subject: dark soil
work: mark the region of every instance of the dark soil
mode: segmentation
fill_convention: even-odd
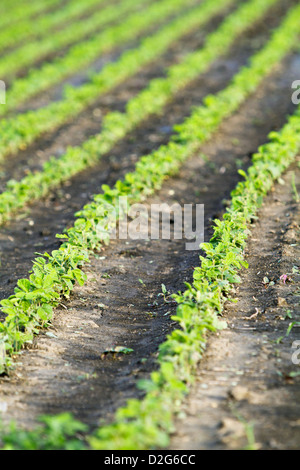
[[[78,21],[83,21],[88,17],[95,13],[98,10],[99,6],[97,5],[98,6],[91,7],[83,14],[76,20]],[[54,26],[51,30],[52,34],[65,28],[70,24],[70,20],[66,20],[64,23],[60,23],[58,26]],[[2,52],[2,54],[7,54],[20,47],[23,43],[18,41],[13,44],[15,45],[5,48]],[[54,9],[49,9],[46,11],[40,14],[36,17],[33,18],[35,19],[40,19],[39,17],[51,12],[55,11],[55,6]],[[27,41],[36,40],[36,39],[42,37],[39,35],[37,36],[34,34],[28,38],[27,37]],[[63,1],[64,2],[61,2],[60,8],[63,8],[67,2]],[[101,5],[102,7],[106,6],[103,2]],[[27,73],[24,70],[23,74]]]
[[[30,349],[23,351],[9,377],[0,377],[0,408],[5,422],[16,420],[19,425],[27,428],[34,426],[39,415],[70,411],[92,429],[98,426],[100,419],[110,423],[116,409],[125,404],[128,398],[141,396],[136,383],[155,369],[158,347],[176,325],[170,318],[176,307],[173,302],[165,303],[160,295],[163,283],[171,294],[183,289],[185,281],[191,281],[194,267],[199,264],[199,252],[185,250],[185,240],[146,240],[114,240],[100,251],[86,268],[88,280],[85,286],[76,288],[69,300],[56,310],[52,327],[38,336]],[[256,417],[255,436],[257,446],[269,448],[278,443],[284,448],[294,448],[297,438],[297,403],[290,398],[299,396],[298,379],[289,377],[287,352],[297,329],[293,329],[290,336],[281,343],[271,343],[284,333],[289,322],[276,317],[284,315],[284,309],[277,306],[278,297],[286,298],[294,319],[298,313],[293,289],[298,279],[283,286],[277,278],[297,263],[295,240],[288,242],[290,236],[298,237],[299,214],[288,183],[276,187],[261,211],[259,221],[253,229],[248,250],[250,269],[243,274],[243,283],[237,294],[240,300],[237,305],[227,307],[225,315],[229,328],[217,336],[210,338],[208,350],[200,367],[197,384],[185,405],[186,419],[179,421],[171,444],[173,449],[212,448],[239,448],[245,445],[245,432],[236,440],[230,430],[230,424],[242,421],[233,417],[233,411],[239,412],[247,422]],[[0,299],[12,294],[18,278],[27,276],[36,252],[52,251],[60,245],[54,235],[73,223],[74,213],[90,200],[92,195],[100,192],[102,183],[112,184],[133,168],[137,159],[169,140],[173,125],[188,115],[191,105],[200,104],[206,94],[222,89],[255,49],[260,47],[278,20],[276,16],[268,21],[266,30],[258,27],[236,45],[229,56],[215,63],[211,69],[167,106],[162,116],[152,117],[118,145],[94,167],[83,172],[46,199],[33,204],[0,232],[1,254]],[[211,237],[213,219],[222,215],[231,191],[239,180],[238,167],[247,168],[257,147],[266,142],[270,131],[279,129],[294,108],[291,102],[291,84],[300,74],[299,54],[292,54],[279,66],[237,113],[225,122],[211,140],[186,162],[179,175],[166,181],[161,190],[145,202],[148,209],[152,203],[196,203],[205,205],[205,241]],[[80,123],[86,122],[79,140],[96,131],[90,113],[100,106],[97,102],[94,107],[55,136],[47,136],[32,148],[32,157],[40,149],[42,159],[74,139]],[[151,72],[150,66],[139,77],[105,98],[108,108],[123,107],[126,100],[144,86]],[[246,387],[252,394],[259,387],[263,392],[263,418],[259,416],[260,407],[236,398]],[[133,350],[130,354],[115,354],[107,351],[116,346],[124,346]],[[280,437],[276,415],[286,423],[284,438]],[[267,359],[250,349],[258,344],[266,348]],[[29,149],[12,159],[22,167],[24,155],[29,158]],[[267,289],[260,283],[266,275],[276,283]],[[283,363],[277,363],[281,355],[274,352],[284,346]],[[195,45],[203,40],[202,34],[195,33]],[[153,73],[158,75],[162,65],[159,60]],[[278,406],[273,408],[272,393],[274,389]],[[172,61],[176,60],[176,49],[169,53]],[[7,175],[14,169],[7,165]]]
[[[45,62],[50,62],[66,55],[70,49],[80,43],[80,42],[87,41],[93,38],[96,34],[100,33],[107,27],[112,27],[117,25],[124,20],[123,19],[110,22],[96,30],[91,33],[87,34],[81,39],[74,38],[74,41],[67,46],[53,52],[45,53],[38,58],[32,63],[29,65],[24,67],[15,73],[14,72],[13,76],[9,75],[5,78],[5,82],[9,88],[11,84],[16,78],[22,78],[26,76],[32,67],[37,68],[42,67]],[[91,11],[87,14],[82,15],[78,22],[84,22],[87,16],[91,16],[97,11],[98,8]],[[132,13],[141,11],[141,6],[137,6],[132,9]],[[148,30],[150,35],[158,26],[151,27],[151,25]],[[143,36],[143,33],[138,35],[137,40]],[[102,8],[110,5],[108,4],[102,4]],[[67,28],[69,24],[66,22],[64,26]]]
[[[259,218],[252,229],[247,251],[248,270],[243,271],[241,285],[236,291],[237,304],[228,304],[223,316],[229,327],[216,336],[210,338],[206,353],[198,373],[196,384],[185,405],[185,417],[177,423],[178,432],[173,437],[171,448],[183,450],[191,449],[236,450],[244,448],[250,444],[252,448],[266,450],[298,450],[300,440],[300,414],[299,359],[295,342],[299,339],[299,326],[295,325],[288,334],[290,323],[300,321],[299,296],[299,274],[295,269],[299,264],[300,218],[299,203],[295,202],[291,176],[296,173],[299,192],[300,174],[296,164],[274,188],[259,213]],[[289,279],[285,282],[279,278],[286,273]],[[268,278],[270,282],[265,284],[264,278]]]
[[[101,124],[104,115],[111,111],[124,111],[127,101],[138,94],[154,78],[164,76],[168,67],[179,61],[180,57],[203,46],[207,34],[217,28],[225,16],[217,15],[208,25],[187,35],[177,42],[160,58],[110,92],[102,96],[76,118],[52,132],[47,133],[23,151],[18,152],[17,155],[9,155],[0,165],[0,189],[4,190],[6,182],[10,179],[20,179],[29,170],[39,170],[44,162],[51,156],[60,157],[70,145],[74,146],[79,145],[88,138],[101,132]],[[157,118],[151,117],[141,124],[138,129],[130,134],[128,139],[139,149],[139,141],[141,136],[148,137],[149,146],[142,150],[146,153],[152,150],[154,144],[158,146],[168,141],[172,132],[172,126],[189,114],[191,106],[200,104],[205,96],[210,93],[215,93],[224,87],[231,79],[241,66],[246,65],[251,55],[261,48],[268,39],[272,30],[280,23],[280,19],[289,6],[295,0],[291,0],[280,4],[264,19],[249,29],[233,46],[227,55],[215,61],[207,72],[203,74],[190,85],[187,90],[183,90],[163,112],[157,126]],[[26,105],[26,109],[34,109],[44,106],[52,100],[60,98],[62,86],[53,89],[32,100]],[[82,80],[82,74],[71,79],[69,83],[78,85]],[[100,60],[105,62],[117,58],[119,54],[114,51],[114,55]],[[114,157],[114,148],[109,156]],[[151,135],[155,133],[155,138]]]

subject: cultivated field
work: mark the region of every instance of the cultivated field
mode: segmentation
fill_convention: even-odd
[[[293,0],[34,0],[1,0],[0,13],[0,449],[191,450],[288,450],[300,448],[300,311],[299,307],[300,251],[300,2]]]

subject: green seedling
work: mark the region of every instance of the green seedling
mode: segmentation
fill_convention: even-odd
[[[105,279],[110,279],[111,277],[112,276],[107,273],[104,273],[101,277]]]
[[[289,336],[290,333],[293,327],[297,326],[298,327],[300,326],[300,322],[296,321],[292,322],[290,322],[290,323],[287,330],[286,335],[286,337]]]
[[[167,299],[171,296],[170,292],[169,292],[164,284],[161,284],[162,292],[158,294],[158,296],[162,296],[164,300],[165,303],[169,303],[171,301]]]
[[[284,320],[288,319],[292,319],[292,315],[291,310],[287,310],[282,316],[283,321]]]
[[[104,353],[105,354],[111,353],[114,354],[129,354],[133,352],[134,350],[130,348],[122,346],[116,346],[105,350]]]
[[[247,421],[236,409],[232,403],[230,405],[231,410],[233,414],[238,420],[239,422],[243,424],[247,441],[247,445],[242,449],[244,450],[256,450],[260,447],[259,446],[256,442],[254,430],[254,424]]]
[[[210,241],[202,246],[205,256],[200,257],[199,267],[195,268],[193,281],[186,285],[186,290],[174,297],[177,303],[176,315],[171,318],[179,324],[159,348],[158,367],[149,380],[139,384],[146,394],[143,400],[130,400],[128,404],[117,412],[115,423],[99,429],[89,440],[89,444],[93,449],[130,448],[135,444],[140,449],[168,446],[168,437],[173,429],[173,417],[192,383],[205,348],[208,334],[215,332],[226,326],[220,319],[226,302],[231,300],[232,288],[240,282],[239,271],[248,266],[244,258],[244,252],[251,222],[255,219],[265,196],[274,183],[295,159],[300,149],[300,112],[299,109],[279,132],[272,132],[267,143],[259,148],[248,171],[240,173],[243,177],[231,195],[231,203],[222,220],[214,220],[214,233]],[[104,185],[102,193],[94,197],[94,201],[76,214],[76,222],[66,233],[68,237],[58,250],[49,255],[45,254],[35,260],[33,276],[26,282],[20,282],[13,296],[0,302],[7,315],[6,321],[0,324],[1,339],[5,345],[5,360],[8,368],[10,357],[22,348],[40,326],[39,312],[41,316],[46,315],[45,305],[50,306],[49,317],[60,298],[69,295],[76,282],[84,282],[83,267],[92,252],[100,248],[105,240],[99,240],[99,226],[103,227],[103,237],[109,225],[104,208],[105,202],[114,203],[119,196],[128,195],[136,202],[158,190],[167,176],[176,174],[184,161],[198,149],[201,144],[213,134],[224,119],[236,111],[248,96],[255,91],[261,82],[298,42],[300,5],[288,13],[265,47],[253,57],[249,66],[242,69],[226,89],[215,95],[209,96],[200,108],[196,108],[188,119],[176,128],[176,134],[170,144],[139,160],[134,172],[128,174],[112,188]],[[243,14],[234,18],[235,27],[240,24],[238,18],[247,26],[263,12],[257,13],[259,8],[270,6],[276,2],[254,0],[241,6]],[[128,117],[115,113],[113,117],[115,131],[122,129]],[[226,35],[223,29],[218,30],[221,47],[233,32],[229,27]],[[131,114],[137,117],[139,108],[132,107]],[[147,99],[151,101],[154,95],[152,90]],[[215,42],[212,51],[215,59]],[[183,77],[190,70],[184,69]],[[94,146],[101,145],[98,139]],[[43,288],[36,288],[39,282]]]

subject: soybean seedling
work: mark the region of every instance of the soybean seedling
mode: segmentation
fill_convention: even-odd
[[[164,300],[165,303],[169,303],[172,301],[168,300],[168,297],[170,297],[171,293],[169,292],[164,284],[161,284],[162,292],[158,294],[158,296],[162,296]]]

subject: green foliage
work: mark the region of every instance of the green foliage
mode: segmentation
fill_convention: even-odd
[[[31,111],[3,120],[0,125],[1,142],[0,149],[0,159],[27,146],[46,131],[54,130],[78,114],[102,94],[113,88],[140,70],[156,58],[163,54],[172,43],[190,30],[201,26],[215,14],[236,0],[223,0],[222,7],[214,0],[206,0],[198,9],[181,16],[152,35],[143,40],[137,48],[125,51],[117,61],[106,65],[99,73],[94,74],[89,82],[78,88],[66,87],[63,99],[38,110]],[[152,103],[157,108],[162,98],[162,91],[170,98],[172,88],[182,88],[210,65],[217,56],[226,52],[233,43],[236,37],[262,16],[270,6],[280,0],[253,0],[248,4],[244,5],[225,20],[224,26],[213,33],[211,41],[208,41],[203,53],[199,51],[188,55],[187,61],[182,66],[178,65],[170,75],[172,83],[156,81],[150,99],[145,97],[148,102],[148,107]],[[122,43],[125,39],[122,33],[124,27],[129,35],[136,35],[138,30],[143,31],[146,26],[164,18],[168,14],[186,6],[186,0],[166,0],[153,4],[147,15],[136,14],[136,20],[127,21],[119,27],[120,31],[115,31],[111,38],[105,36],[103,44],[107,48],[113,39],[115,45],[117,40]],[[47,69],[44,77],[39,69],[37,76],[33,77],[31,85],[25,88],[21,85],[21,93],[14,89],[12,97],[7,96],[7,103],[11,102],[18,97],[30,96],[30,90],[37,90],[37,84],[42,84],[44,80],[49,81],[51,77],[61,73],[60,67],[54,66],[52,71],[47,64]],[[136,119],[140,120],[139,115],[144,113],[142,106],[132,105],[131,121],[136,112]],[[99,38],[91,49],[97,50],[97,57],[100,53]],[[85,61],[88,55],[86,47],[82,47],[80,51]],[[118,132],[118,126],[113,128],[110,124],[111,138],[116,137],[114,132]],[[78,66],[78,52],[74,58],[67,61]]]
[[[11,25],[11,27],[1,30],[0,35],[0,52],[10,47],[20,45],[21,41],[39,37],[39,40],[48,35],[52,28],[57,28],[67,23],[68,27],[68,21],[80,18],[83,14],[87,14],[93,7],[101,5],[101,0],[85,0],[85,2],[78,2],[78,0],[70,0],[70,2],[60,9],[56,9],[45,15],[42,15],[34,21],[29,18],[24,17],[16,23]],[[43,6],[46,7],[45,2],[41,2]],[[23,11],[25,5],[22,5]],[[25,50],[26,55],[26,47]]]
[[[25,282],[17,287],[14,295],[8,299],[9,303],[4,299],[1,304],[8,316],[1,326],[2,332],[1,337],[7,353],[7,363],[11,364],[10,355],[19,351],[23,344],[30,342],[40,326],[48,324],[51,312],[44,309],[45,304],[55,307],[62,297],[68,297],[76,282],[83,283],[86,277],[80,268],[88,261],[90,254],[109,241],[109,232],[111,225],[121,214],[111,214],[111,205],[116,206],[120,196],[128,196],[130,203],[137,202],[160,188],[165,178],[177,172],[182,164],[217,128],[223,119],[233,112],[272,70],[271,66],[276,64],[294,45],[298,37],[299,25],[297,13],[300,9],[299,5],[290,11],[265,47],[253,57],[249,66],[236,75],[229,86],[213,97],[206,100],[206,105],[196,108],[181,126],[177,126],[177,134],[169,143],[151,154],[140,159],[134,172],[126,174],[124,181],[118,181],[114,188],[103,186],[103,194],[96,195],[93,201],[76,214],[76,222],[63,235],[65,239],[59,250],[55,250],[51,255],[46,253],[35,260],[33,264],[33,272],[30,277],[30,285]],[[242,220],[231,220],[225,231],[217,230],[211,245],[204,246],[208,256],[202,260],[203,268],[210,267],[207,281],[217,293],[229,290],[230,283],[240,282],[234,270],[243,263],[239,255],[244,243],[243,235],[239,229]],[[283,139],[276,133],[271,134],[272,145],[287,145],[286,153],[293,155],[298,143],[293,131],[298,124],[299,117],[297,113],[288,126]],[[238,17],[242,19],[248,24],[250,12],[257,19],[257,0],[253,0],[249,4],[243,5],[235,14],[235,22],[230,15],[221,30],[229,28],[230,32]],[[257,192],[258,180],[263,187],[259,189],[268,189],[267,180],[260,165],[259,179],[255,180],[254,202],[257,203],[261,197]],[[276,162],[282,157],[283,149],[275,161],[269,161],[267,174],[274,179],[279,173]],[[251,214],[252,199],[248,202],[235,197],[235,208],[239,204]],[[203,276],[201,270],[196,270],[195,275],[195,282]],[[2,371],[6,371],[6,358],[1,366]],[[215,246],[215,241],[222,235],[222,242]],[[229,245],[234,256],[225,253]],[[214,253],[213,261],[209,260],[209,253]],[[250,176],[245,184],[250,187]],[[260,151],[267,155],[265,147]],[[92,146],[90,142],[87,147],[90,151]],[[74,165],[75,158],[68,163]],[[246,220],[242,219],[244,229]],[[49,167],[55,163],[49,162]],[[50,180],[55,175],[51,173]],[[12,188],[16,184],[11,182]],[[24,290],[25,284],[28,291]]]
[[[60,0],[45,0],[42,2],[39,0],[33,0],[27,4],[21,3],[10,2],[6,0],[2,0],[1,6],[5,11],[1,11],[0,24],[1,29],[9,30],[17,24],[21,20],[32,18],[34,16],[40,14],[44,12],[50,8],[56,7],[60,4]]]
[[[87,141],[80,147],[71,147],[61,159],[52,158],[45,163],[42,171],[27,174],[20,182],[10,181],[7,185],[7,189],[0,196],[0,223],[5,221],[15,212],[31,201],[44,196],[52,189],[94,163],[113,147],[115,143],[136,127],[141,121],[151,115],[160,113],[166,103],[193,79],[206,70],[216,57],[229,49],[237,36],[262,15],[270,3],[260,2],[257,7],[257,0],[253,0],[227,17],[218,30],[208,36],[205,47],[184,57],[181,62],[170,67],[165,78],[152,80],[149,86],[128,102],[125,113],[112,112],[103,118],[101,133]],[[240,72],[244,78],[242,85],[237,79],[227,91],[214,97],[208,97],[206,107],[201,107],[183,125],[174,127],[178,132],[175,140],[165,147],[165,156],[162,150],[156,154],[156,164],[153,159],[148,163],[149,159],[141,159],[139,172],[144,174],[144,181],[147,170],[151,173],[150,184],[159,189],[161,174],[171,174],[179,170],[180,165],[201,143],[209,138],[223,119],[235,111],[262,78],[272,70],[272,63],[278,62],[297,40],[299,27],[294,21],[299,9],[295,9],[293,20],[279,29],[278,34],[281,39],[289,27],[289,41],[283,42],[273,58],[272,44],[262,51],[264,61],[258,61],[260,67],[263,62],[263,67],[251,87],[245,79],[256,72],[256,68]],[[112,65],[112,73],[107,76],[110,85],[119,75],[119,66],[122,62],[126,71],[127,58],[132,72],[131,54],[138,54],[142,63],[149,54],[149,50],[156,55],[177,37],[193,25],[202,24],[217,11],[216,2],[208,0],[199,6],[199,18],[194,11],[188,13],[153,37],[146,40],[139,50],[131,52],[118,62]],[[123,186],[123,193],[133,193],[132,174],[128,174],[125,181],[116,183]],[[24,138],[24,119],[22,119],[21,127],[16,134],[17,141]],[[9,147],[15,139],[11,135],[13,127],[9,122]],[[89,92],[99,94],[99,85],[92,90],[88,87]],[[76,95],[81,92],[76,90],[69,99],[77,101]],[[5,129],[2,129],[2,143],[5,147]],[[40,119],[35,112],[31,117],[38,120],[40,129]],[[157,174],[157,184],[153,185],[154,174]],[[70,112],[74,113],[74,107],[68,104]],[[54,114],[58,120],[59,113],[57,108]],[[223,2],[223,8],[232,1]],[[48,126],[52,118],[46,120]],[[216,51],[216,43],[220,44]],[[265,67],[269,62],[269,70]],[[140,192],[140,186],[135,190]],[[275,36],[273,41],[278,42]],[[54,107],[58,106],[55,102]]]
[[[140,34],[145,32],[152,24],[161,22],[174,11],[175,12],[183,8],[184,0],[165,0],[161,2],[148,5],[151,0],[139,0],[139,4],[145,8],[142,16],[139,12],[132,12],[137,6],[136,0],[124,0],[117,7],[113,4],[98,10],[92,15],[79,22],[70,22],[66,28],[57,31],[55,35],[48,35],[44,38],[32,42],[14,50],[0,59],[1,77],[14,79],[11,89],[7,93],[7,105],[0,108],[0,115],[14,109],[33,96],[60,82],[65,78],[89,65],[101,55],[109,52],[119,46],[134,39]],[[64,56],[46,62],[42,67],[32,68],[24,78],[16,78],[17,73],[25,67],[29,67],[37,61],[51,53],[59,51],[71,45]],[[95,91],[95,86],[89,83],[76,92],[77,100],[87,100],[91,95],[91,91]],[[111,25],[115,21],[119,20],[123,17],[127,18],[118,24]],[[64,103],[64,112],[66,113],[68,103]],[[41,121],[34,121],[40,126]],[[66,98],[70,99],[68,90]],[[95,74],[96,80],[100,74]],[[100,29],[109,24],[104,30]],[[61,117],[63,111],[60,106]],[[35,111],[33,115],[40,114]],[[194,0],[188,0],[188,4]],[[31,116],[32,112],[26,115]]]
[[[53,417],[45,416],[40,417],[41,425],[31,431],[25,431],[17,428],[15,423],[10,424],[9,432],[3,433],[3,426],[0,426],[2,437],[2,450],[82,450],[86,450],[86,445],[80,437],[80,434],[87,431],[87,427],[82,423],[76,420],[68,413],[64,413]]]
[[[208,335],[227,325],[220,319],[225,301],[229,300],[235,285],[240,280],[238,273],[242,267],[248,267],[243,255],[249,232],[248,228],[273,183],[294,160],[300,150],[300,110],[298,109],[281,131],[270,134],[268,143],[259,148],[247,173],[240,171],[241,180],[231,195],[231,203],[222,220],[215,220],[214,233],[209,243],[200,245],[206,256],[200,256],[200,266],[195,268],[193,282],[186,285],[186,290],[173,296],[179,306],[173,318],[178,324],[178,329],[174,330],[159,348],[158,369],[152,373],[150,379],[139,383],[139,387],[145,392],[144,400],[130,400],[127,405],[117,411],[115,421],[112,425],[104,426],[87,439],[91,449],[140,449],[167,447],[169,434],[173,431],[173,418],[180,408],[182,400],[194,378],[197,365],[203,354]],[[14,294],[1,302],[3,311],[7,314],[6,321],[0,324],[0,336],[2,371],[7,371],[11,364],[11,357],[38,332],[41,325],[50,321],[52,310],[63,296],[68,296],[77,281],[81,283],[86,279],[81,267],[88,261],[90,253],[99,247],[104,240],[98,235],[108,230],[111,222],[106,204],[113,204],[121,195],[128,195],[131,203],[146,197],[160,187],[166,177],[177,172],[182,164],[218,126],[226,117],[233,113],[256,88],[272,69],[296,44],[299,31],[299,20],[300,6],[296,5],[288,14],[265,47],[253,57],[249,66],[242,69],[234,78],[228,87],[216,95],[206,98],[204,106],[195,109],[191,116],[181,125],[177,127],[177,134],[168,145],[141,159],[134,170],[112,188],[105,186],[102,194],[95,196],[94,201],[79,212],[74,226],[65,231],[62,246],[50,255],[46,253],[35,259],[29,280],[19,280]],[[68,418],[63,426],[53,421],[44,421],[48,433],[52,435],[49,441],[43,428],[26,435],[12,428],[12,438],[7,435],[1,438],[8,447],[39,448],[63,447],[68,445],[61,433],[73,434],[84,429],[70,424]],[[254,2],[244,5],[243,18],[248,19],[245,12],[266,2]],[[118,125],[123,121],[115,115]],[[72,445],[82,445],[76,440]]]
[[[244,258],[244,250],[249,232],[248,226],[260,207],[263,199],[276,179],[286,170],[296,157],[300,148],[300,109],[289,120],[280,132],[271,134],[269,143],[261,147],[253,159],[253,164],[249,169],[247,174],[243,173],[244,180],[240,182],[232,193],[231,204],[222,220],[215,220],[214,234],[209,242],[201,245],[206,257],[200,257],[201,265],[194,270],[194,280],[192,285],[188,284],[186,291],[173,296],[178,305],[176,313],[172,318],[180,328],[175,330],[160,347],[158,361],[160,368],[151,375],[151,379],[139,382],[140,388],[146,392],[142,401],[133,400],[117,411],[114,423],[101,428],[87,440],[92,449],[111,449],[116,450],[133,449],[166,448],[169,443],[169,436],[172,431],[173,418],[180,407],[180,403],[195,375],[195,369],[205,349],[207,335],[225,327],[225,322],[219,320],[225,302],[231,299],[229,295],[236,282],[239,282],[238,271],[243,267],[248,268]]]

